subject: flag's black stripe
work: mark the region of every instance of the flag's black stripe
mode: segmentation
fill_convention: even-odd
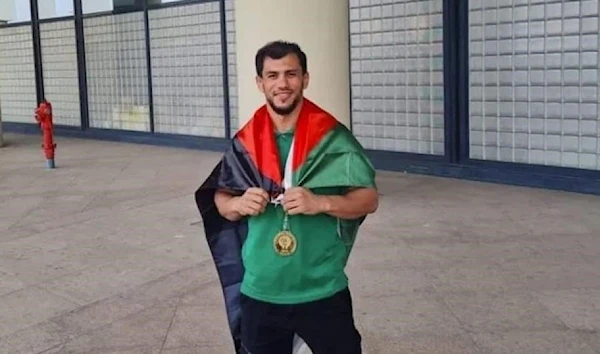
[[[225,219],[218,212],[213,199],[216,189],[221,188],[227,189],[237,194],[241,194],[250,187],[261,187],[273,195],[279,193],[279,186],[272,180],[261,174],[243,145],[238,139],[234,138],[230,149],[225,152],[224,156],[195,194],[196,203],[202,217],[207,241],[215,264],[223,292],[228,320],[236,351],[239,352],[240,340],[240,311],[239,307],[240,287],[244,272],[241,256],[241,250],[247,234],[247,224],[244,219],[234,222]]]

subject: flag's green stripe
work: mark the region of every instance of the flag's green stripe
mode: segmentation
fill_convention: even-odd
[[[348,129],[340,124],[324,136],[320,143],[310,152],[304,164],[299,167],[294,174],[294,185],[302,186],[307,188],[338,187],[375,187],[375,169],[365,154],[364,150]],[[354,244],[358,230],[365,217],[351,220],[345,219],[338,219],[339,235],[346,245],[348,257]]]
[[[348,129],[341,124],[340,124],[323,137],[321,141],[312,149],[303,165],[298,168],[294,174],[294,184],[308,188],[331,187],[364,187],[373,186],[374,168],[365,154],[363,149]]]

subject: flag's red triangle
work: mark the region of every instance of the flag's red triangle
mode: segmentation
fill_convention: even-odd
[[[283,176],[276,144],[274,132],[274,125],[265,105],[262,105],[255,113],[249,122],[238,132],[237,137],[248,153],[250,158],[261,174],[278,184],[282,184]],[[296,170],[305,162],[311,150],[318,145],[322,138],[335,127],[338,122],[333,116],[309,100],[304,98],[295,131],[294,152],[292,168]]]
[[[294,152],[292,170],[296,171],[299,167],[303,165],[312,149],[320,143],[323,137],[335,127],[338,122],[333,116],[312,102],[305,98],[296,128]]]

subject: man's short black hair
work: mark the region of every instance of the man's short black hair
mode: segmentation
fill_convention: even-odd
[[[280,59],[289,54],[295,54],[299,60],[304,75],[307,71],[307,60],[306,55],[296,43],[281,41],[275,41],[268,43],[257,51],[255,59],[256,70],[257,76],[262,76],[263,66],[264,68],[264,62],[267,57],[275,60]]]

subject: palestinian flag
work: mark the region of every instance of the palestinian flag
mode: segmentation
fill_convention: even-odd
[[[265,106],[261,106],[251,119],[233,138],[229,148],[209,176],[195,193],[196,203],[203,219],[206,238],[214,260],[224,296],[229,325],[237,353],[240,345],[240,308],[239,304],[240,288],[244,272],[241,256],[241,251],[247,232],[247,222],[243,219],[234,223],[220,216],[213,199],[217,187],[226,189],[239,196],[251,187],[260,187],[267,191],[274,198],[284,192],[284,172],[280,166],[274,131],[274,125]],[[300,186],[310,189],[324,187],[364,187],[373,185],[375,171],[361,146],[348,129],[327,112],[305,98],[303,102],[295,130],[291,161],[285,169],[291,168],[291,182],[293,186]],[[364,217],[354,220],[340,220],[339,236],[345,241],[349,254],[355,239],[358,228],[363,221]]]

